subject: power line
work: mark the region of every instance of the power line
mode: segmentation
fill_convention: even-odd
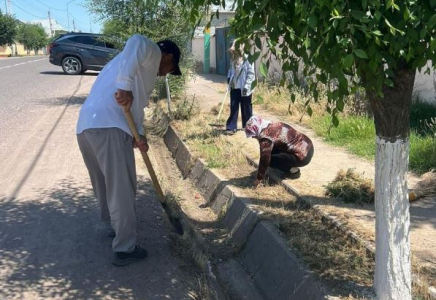
[[[85,32],[87,31],[83,29],[86,28],[82,25],[78,25],[77,22],[77,21],[73,16],[73,26],[77,29],[78,29],[83,32]]]
[[[40,14],[46,14],[47,10],[46,9],[42,9],[36,8],[28,3],[24,2],[20,0],[13,0],[21,6],[25,8],[33,13]]]
[[[45,15],[44,17],[40,16],[38,16],[27,11],[18,5],[16,3],[12,2],[15,6],[25,13],[26,13],[34,17],[41,19],[45,19]]]
[[[60,13],[55,13],[51,12],[52,19],[56,20],[58,24],[59,24],[66,28],[69,27],[64,25],[68,22],[64,22],[66,18],[67,17],[61,16],[64,14]],[[29,8],[32,8],[32,14],[34,10],[35,11],[39,14],[46,14],[46,10],[41,8],[37,8],[34,6],[30,6],[29,4]],[[27,4],[23,4],[22,0],[13,0],[24,6],[25,8]],[[63,24],[62,23],[58,20],[62,20]],[[48,7],[52,8],[50,6],[46,6]],[[39,10],[42,9],[42,11]],[[65,9],[64,11],[66,11]]]
[[[13,15],[12,10],[12,8],[10,0],[5,0],[6,10],[6,14]]]
[[[27,14],[36,18],[41,19],[45,19],[48,17],[46,16],[38,15],[42,12],[32,6],[28,6],[34,11],[36,11],[36,13],[32,12],[30,12],[22,7],[21,5],[26,6],[19,0],[14,0],[14,2],[11,0],[11,4],[12,2],[18,9]],[[77,20],[70,12],[70,16],[75,20],[76,24],[76,28],[80,30],[85,32],[84,28],[88,26],[89,25],[84,22]],[[65,23],[58,21],[60,20],[53,15],[52,15],[58,24],[65,28],[69,27],[64,24]],[[40,3],[50,8],[50,9],[54,9],[49,6],[42,3],[38,1]],[[57,9],[55,10],[62,11],[67,11],[65,10],[61,10]],[[7,4],[7,0],[5,0],[6,5]],[[16,4],[19,3],[20,5]]]
[[[76,18],[70,13],[70,15],[75,21],[75,22],[80,24],[84,26],[88,26],[88,24],[80,21]]]
[[[47,7],[48,7],[53,10],[62,11],[67,11],[64,9],[59,9],[55,8],[43,3],[38,0],[35,1],[37,2]]]

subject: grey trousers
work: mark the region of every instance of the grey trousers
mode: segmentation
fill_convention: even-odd
[[[113,239],[112,246],[114,252],[129,252],[133,251],[136,243],[136,221],[135,202],[137,181],[132,137],[120,129],[116,128],[101,128],[97,129],[88,129],[77,135],[78,144],[90,177],[94,193],[98,201],[100,208],[102,221],[113,228],[116,234],[115,238]]]

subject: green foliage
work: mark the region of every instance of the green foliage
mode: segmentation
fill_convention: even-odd
[[[12,44],[17,32],[17,27],[18,21],[13,16],[9,15],[3,14],[1,10],[0,11],[0,46],[8,45],[12,45]]]
[[[434,133],[433,129],[434,131],[435,126],[433,126],[434,121],[433,120],[436,116],[436,105],[418,99],[412,104],[410,114],[410,125],[412,130],[421,135],[425,136]]]
[[[129,30],[126,24],[120,21],[112,19],[108,20],[106,20],[103,25],[102,34],[106,36],[115,38],[115,47],[121,49],[122,49],[123,46],[125,41],[130,37],[129,32]],[[111,42],[114,42],[112,39]]]
[[[207,167],[212,169],[217,168],[224,168],[229,166],[228,161],[224,155],[225,151],[222,147],[218,147],[217,145],[213,143],[213,139],[212,141],[201,141],[203,142],[197,144],[198,151],[203,155],[207,163]]]
[[[134,34],[141,34],[157,42],[164,39],[170,39],[176,43],[179,47],[182,55],[181,62],[181,67],[183,75],[177,78],[170,76],[169,81],[172,94],[180,94],[184,87],[188,76],[187,71],[193,68],[194,63],[189,54],[188,46],[192,31],[188,20],[184,19],[183,8],[177,1],[135,0],[120,1],[116,0],[87,0],[87,8],[105,21],[103,29],[104,34],[119,39],[120,44],[124,44],[127,39]],[[164,80],[158,80],[161,84]]]
[[[38,24],[29,24],[23,23],[18,26],[18,30],[16,38],[28,51],[33,50],[37,51],[39,49],[47,45],[48,39],[46,34],[42,26]]]
[[[315,116],[311,120],[310,124],[317,134],[325,138],[326,141],[336,146],[344,147],[352,153],[366,158],[373,159],[375,155],[375,129],[373,120],[365,117],[361,117],[351,116],[340,119],[341,126],[334,128],[331,127],[331,117],[327,116]]]
[[[188,97],[184,97],[184,98],[176,101],[172,112],[171,113],[171,117],[176,120],[190,120],[192,116],[198,115],[199,109],[198,101],[193,96],[192,100],[188,99]]]
[[[292,73],[290,85],[302,86],[297,72],[301,72],[308,81],[308,90],[314,95],[320,83],[328,88],[328,101],[337,105],[329,112],[334,116],[343,109],[342,99],[355,91],[358,86],[363,84],[366,90],[375,95],[382,96],[382,87],[392,87],[397,70],[423,68],[428,60],[436,62],[436,13],[436,0],[388,0],[384,1],[374,0],[350,1],[326,0],[285,0],[281,1],[253,0],[218,1],[212,0],[178,0],[185,4],[187,14],[194,24],[201,16],[201,12],[204,6],[219,5],[224,8],[229,3],[235,3],[236,15],[232,28],[239,44],[244,42],[247,54],[254,46],[251,56],[257,55],[261,50],[259,39],[265,37],[269,52],[262,55],[265,65],[260,69],[263,75],[268,68],[271,54],[281,60],[284,74]]]
[[[341,126],[332,129],[329,116],[315,116],[310,120],[310,125],[318,135],[323,137],[327,142],[333,145],[343,147],[352,153],[372,160],[375,156],[375,143],[374,134],[375,130],[373,120],[369,118],[361,116],[348,116],[341,119]],[[409,169],[421,174],[427,172],[436,167],[436,118],[435,117],[426,122],[425,129],[418,132],[413,128],[410,137]],[[412,111],[420,109],[420,104],[412,104]],[[411,119],[411,124],[418,124],[417,119]]]
[[[410,169],[415,171],[421,174],[430,171],[436,167],[436,136],[433,134],[432,136],[430,135],[423,136],[412,131],[410,138],[409,166]],[[433,132],[436,133],[436,130]]]

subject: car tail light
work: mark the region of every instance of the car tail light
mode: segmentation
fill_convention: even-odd
[[[48,45],[47,48],[47,53],[50,54],[51,49],[59,45],[55,43],[52,43]]]

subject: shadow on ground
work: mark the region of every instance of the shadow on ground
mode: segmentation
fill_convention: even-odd
[[[70,75],[65,73],[61,71],[43,71],[39,73],[43,75],[55,75],[60,76],[58,75],[71,76],[98,76],[99,74],[99,72],[90,72],[88,71],[79,75]]]
[[[150,197],[153,193],[149,181],[143,180],[138,188],[137,212],[138,216],[138,241],[149,249],[149,258],[139,263],[122,268],[113,267],[110,262],[112,256],[111,239],[107,237],[107,232],[98,219],[98,209],[91,190],[85,185],[77,184],[71,179],[65,179],[53,189],[37,191],[39,198],[29,199],[7,199],[0,196],[0,299],[85,299],[190,299],[184,272],[189,272],[188,265],[175,259],[170,253],[169,230],[162,217],[162,211],[158,202]]]
[[[71,106],[82,106],[86,100],[87,96],[88,95],[73,95],[75,96],[67,97],[59,97],[50,102],[49,105],[56,106],[66,106],[64,105]]]
[[[271,221],[282,232],[289,247],[317,274],[332,288],[331,296],[348,297],[351,293],[358,297],[365,297],[372,294],[372,267],[368,268],[366,264],[373,265],[373,257],[360,257],[367,252],[359,247],[354,250],[349,250],[351,244],[344,241],[342,234],[322,222],[321,218],[313,215],[307,206],[297,201],[281,200],[279,194],[273,201],[270,197],[266,197],[260,192],[257,198],[247,197],[241,197],[241,201],[247,201],[254,207],[260,208],[263,212],[259,219]],[[218,186],[214,194],[218,194],[227,186],[232,186],[243,190],[251,187],[253,181],[256,177],[256,171],[252,171],[248,175],[227,180]],[[216,222],[203,222],[198,227],[216,231],[211,235],[219,238],[207,241],[212,244],[211,249],[218,248],[225,246],[225,235],[222,229],[223,225],[221,219]],[[222,259],[228,258],[222,253],[229,254],[223,251],[217,254]],[[364,283],[359,284],[355,281],[360,275]],[[272,182],[269,186],[276,186]],[[197,221],[191,219],[193,223]]]

